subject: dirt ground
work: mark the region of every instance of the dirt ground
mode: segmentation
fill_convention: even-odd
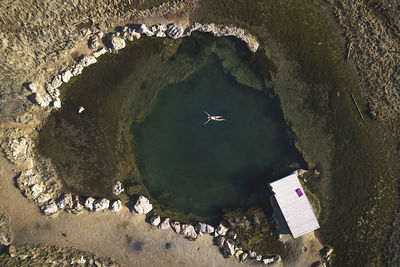
[[[143,215],[138,215],[125,208],[118,214],[107,212],[90,213],[86,212],[79,215],[75,215],[64,212],[59,213],[57,217],[53,218],[42,215],[32,201],[27,200],[14,185],[13,178],[16,174],[12,167],[4,157],[0,157],[0,190],[8,194],[0,194],[0,209],[4,211],[10,219],[10,227],[14,235],[13,246],[23,245],[48,244],[64,247],[66,246],[89,251],[99,256],[110,257],[125,266],[243,266],[254,265],[247,262],[241,263],[235,258],[224,258],[216,246],[212,245],[212,238],[207,235],[199,238],[195,241],[190,241],[175,233],[171,230],[159,230],[146,223]],[[294,241],[291,237],[286,244],[289,249],[285,266],[308,266],[319,259],[319,251],[322,247],[312,232]]]

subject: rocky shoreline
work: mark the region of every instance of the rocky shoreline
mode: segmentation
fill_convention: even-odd
[[[27,97],[31,102],[48,111],[61,108],[61,103],[59,87],[64,83],[68,83],[71,78],[81,74],[85,68],[97,62],[97,58],[108,52],[116,53],[126,47],[126,40],[133,41],[145,36],[162,38],[167,37],[174,39],[190,36],[195,31],[209,33],[217,37],[226,36],[232,36],[245,42],[251,52],[257,51],[259,45],[255,38],[240,28],[224,26],[219,27],[213,24],[206,24],[194,23],[185,29],[181,24],[171,23],[167,25],[158,24],[148,27],[144,24],[129,24],[122,27],[117,27],[115,32],[105,34],[99,31],[88,36],[88,47],[92,53],[80,56],[71,67],[53,76],[49,82],[43,85],[37,82],[24,83],[23,87],[31,93]],[[55,216],[61,211],[78,214],[84,211],[91,212],[110,211],[115,213],[119,212],[124,205],[120,199],[110,201],[104,198],[84,197],[67,193],[61,194],[62,186],[57,177],[54,167],[51,162],[42,160],[35,152],[33,139],[32,135],[25,135],[17,129],[10,129],[5,136],[7,141],[3,147],[7,158],[22,169],[16,180],[17,185],[25,197],[34,201],[44,215]],[[200,222],[195,226],[174,221],[170,222],[170,219],[155,215],[148,219],[149,223],[161,230],[170,229],[190,240],[195,240],[205,234],[212,234],[214,243],[227,258],[233,256],[242,261],[246,260],[268,264],[281,262],[281,256],[262,256],[253,251],[246,251],[235,245],[236,235],[227,228],[221,224],[215,228],[210,225]],[[152,209],[152,204],[143,196],[139,196],[132,210],[139,214],[148,214]],[[113,189],[114,194],[118,195],[124,191],[118,180]],[[84,107],[80,107],[77,113],[84,112]]]

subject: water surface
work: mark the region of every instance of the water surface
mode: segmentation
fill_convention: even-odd
[[[278,101],[268,96],[265,92],[240,84],[230,75],[225,72],[221,62],[215,54],[210,54],[206,61],[197,71],[181,82],[169,85],[161,90],[153,104],[151,112],[142,123],[134,124],[131,129],[135,140],[134,148],[136,159],[143,180],[151,195],[165,208],[173,208],[185,212],[207,217],[220,215],[222,208],[231,208],[244,207],[267,201],[267,182],[277,178],[273,176],[279,172],[291,170],[303,163],[298,153],[291,143]],[[211,121],[204,125],[207,117],[204,111],[213,114],[223,115],[226,121],[220,122]]]

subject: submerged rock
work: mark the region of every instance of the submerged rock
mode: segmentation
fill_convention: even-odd
[[[146,214],[151,211],[153,207],[152,205],[147,198],[143,196],[139,196],[139,197],[135,205],[134,206],[134,210],[139,214]]]
[[[197,232],[206,233],[210,234],[214,232],[214,227],[213,227],[210,225],[200,222],[199,222],[196,227],[196,230]]]
[[[170,228],[170,220],[169,218],[165,218],[158,226],[158,228],[162,229],[163,230]]]
[[[113,187],[113,192],[116,196],[117,195],[121,194],[124,190],[122,187],[122,185],[120,181],[116,181],[116,182]]]
[[[182,24],[178,24],[172,23],[167,25],[167,28],[165,32],[168,37],[175,39],[177,39],[181,37],[183,33],[183,29],[181,25]]]
[[[181,227],[181,234],[191,239],[195,239],[197,236],[197,234],[193,226],[188,224],[182,224]]]

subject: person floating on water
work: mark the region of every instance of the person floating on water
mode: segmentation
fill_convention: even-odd
[[[224,119],[223,116],[218,115],[212,116],[205,111],[204,111],[207,115],[207,120],[203,125],[207,124],[210,120],[217,121],[225,121],[225,117]]]

